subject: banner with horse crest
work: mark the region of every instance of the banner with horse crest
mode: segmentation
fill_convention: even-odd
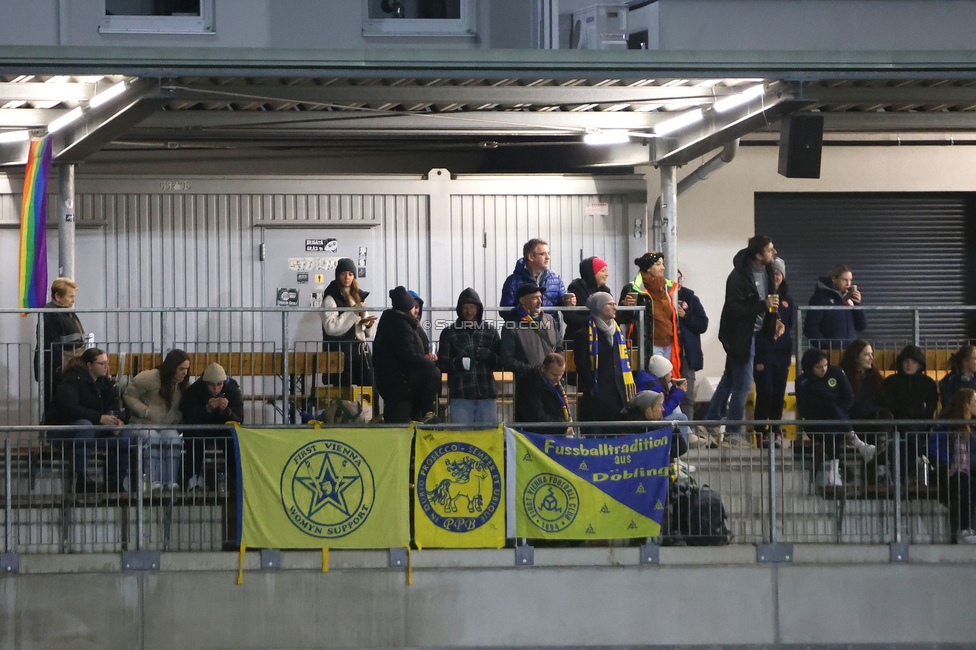
[[[490,430],[472,431],[417,430],[415,449],[415,491],[414,530],[417,547],[460,548],[502,548],[505,542],[504,437],[502,427]]]
[[[409,544],[409,481],[410,445],[414,430],[412,426],[403,428],[353,429],[318,429],[258,430],[237,428],[242,490],[240,541],[243,545],[264,548],[353,548],[358,549],[402,547]]]
[[[544,436],[539,434],[515,432],[515,471],[516,535],[523,538],[576,540],[655,537],[660,535],[666,501],[670,468],[669,455],[671,428],[665,427],[644,434],[582,439]]]

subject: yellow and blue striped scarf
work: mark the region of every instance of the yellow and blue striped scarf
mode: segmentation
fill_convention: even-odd
[[[614,322],[614,343],[617,350],[624,381],[626,393],[626,402],[636,396],[636,388],[626,343],[621,334],[619,326]],[[596,395],[598,391],[599,337],[600,335],[594,318],[590,317],[589,322],[589,335],[590,367],[592,371],[593,381],[591,394]]]
[[[565,422],[572,422],[573,420],[568,405],[567,395],[561,383],[552,383],[547,376],[543,372],[543,378],[548,387],[556,394],[560,402]]]

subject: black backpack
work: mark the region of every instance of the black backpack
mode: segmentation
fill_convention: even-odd
[[[686,483],[672,485],[670,492],[671,503],[670,515],[671,533],[680,535],[688,546],[715,546],[728,544],[733,536],[727,524],[728,518],[719,493],[704,485],[700,488],[693,481]]]

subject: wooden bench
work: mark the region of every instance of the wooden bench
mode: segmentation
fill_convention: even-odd
[[[230,377],[282,376],[285,356],[279,352],[192,352],[188,354],[191,364],[191,373],[195,375],[201,374],[210,363],[219,363]],[[290,375],[323,374],[336,374],[342,372],[344,365],[344,353],[338,351],[330,352],[288,352],[288,370]],[[125,375],[134,376],[143,371],[157,367],[162,363],[163,355],[159,353],[113,353],[109,355],[110,373],[114,376]],[[125,367],[120,369],[120,359]]]

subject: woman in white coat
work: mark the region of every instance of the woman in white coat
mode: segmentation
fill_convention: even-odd
[[[364,304],[369,293],[360,289],[356,280],[356,265],[350,258],[342,258],[337,263],[334,281],[329,284],[324,293],[321,315],[325,352],[343,352],[344,364],[342,372],[337,375],[323,375],[324,383],[340,386],[357,385],[370,387],[373,383],[372,358],[367,343],[372,333],[377,317],[368,315]],[[354,311],[338,311],[347,308],[361,308]]]

